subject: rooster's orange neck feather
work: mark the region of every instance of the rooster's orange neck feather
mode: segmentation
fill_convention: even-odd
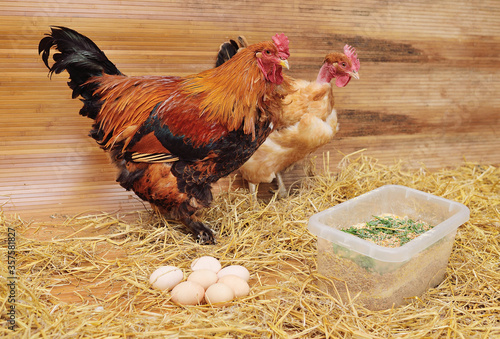
[[[223,125],[229,130],[235,130],[244,125],[244,133],[254,133],[255,123],[259,121],[259,110],[276,86],[266,81],[258,65],[255,53],[249,49],[243,49],[227,62],[219,67],[186,77],[181,86],[188,96],[199,96],[203,98],[200,105],[200,114],[205,116],[208,121],[215,121]]]

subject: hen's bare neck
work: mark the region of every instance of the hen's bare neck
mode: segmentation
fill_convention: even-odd
[[[316,81],[319,84],[323,84],[330,83],[331,81],[334,77],[330,72],[328,63],[324,62],[318,74]]]

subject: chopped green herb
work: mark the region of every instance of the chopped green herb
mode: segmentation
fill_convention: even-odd
[[[434,227],[424,222],[417,221],[407,218],[403,218],[392,215],[384,215],[382,216],[373,216],[373,219],[365,223],[357,224],[341,231],[354,235],[382,246],[391,247],[401,246]]]

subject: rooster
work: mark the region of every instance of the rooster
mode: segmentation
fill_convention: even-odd
[[[351,78],[359,79],[359,73],[360,63],[355,49],[350,46],[346,45],[343,53],[331,53],[325,56],[323,63],[316,80],[311,82],[284,76],[291,83],[291,90],[284,103],[282,116],[278,122],[279,126],[277,128],[247,162],[241,166],[239,170],[242,176],[249,184],[250,191],[255,201],[256,195],[256,186],[263,182],[270,183],[275,177],[278,184],[278,198],[287,197],[287,192],[280,173],[316,150],[323,145],[331,141],[338,130],[337,115],[334,107],[334,99],[331,82],[333,78],[337,87],[344,87],[350,82]],[[216,62],[217,68],[244,50],[247,45],[245,38],[240,36],[237,41],[231,40],[221,45],[219,51]]]
[[[276,34],[272,40],[251,45],[220,67],[184,77],[170,76],[127,76],[120,72],[91,39],[73,30],[63,27],[52,27],[50,32],[39,42],[39,52],[51,75],[66,70],[70,77],[69,87],[73,90],[72,98],[81,97],[83,102],[80,114],[94,120],[90,135],[108,153],[119,171],[117,180],[125,189],[132,190],[142,199],[151,203],[154,210],[183,223],[199,242],[207,244],[215,243],[213,231],[194,215],[198,210],[209,206],[212,200],[211,185],[238,168],[246,162],[272,131],[277,122],[282,106],[282,100],[289,86],[282,73],[282,67],[288,68],[288,40],[284,34]],[[54,63],[51,67],[48,61],[52,46],[60,52],[53,55]]]

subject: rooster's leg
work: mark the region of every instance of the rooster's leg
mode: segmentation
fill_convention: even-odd
[[[276,172],[276,177],[278,185],[278,198],[280,198],[280,199],[288,197],[288,193],[286,189],[280,172]]]
[[[215,244],[216,242],[212,230],[206,226],[206,225],[199,221],[194,220],[192,217],[185,217],[180,220],[190,231],[198,241],[202,244]]]
[[[196,218],[195,214],[198,210],[209,206],[212,200],[212,196],[209,185],[201,186],[186,186],[184,182],[184,192],[179,189],[179,180],[170,172],[171,164],[165,164],[133,163],[131,162],[119,168],[122,170],[118,180],[124,188],[131,189],[142,199],[151,203],[155,210],[167,217],[182,222],[186,227],[194,236],[196,240],[203,244],[215,244],[214,234],[210,228]],[[192,190],[191,191],[199,194],[198,198],[185,192],[187,188]]]

